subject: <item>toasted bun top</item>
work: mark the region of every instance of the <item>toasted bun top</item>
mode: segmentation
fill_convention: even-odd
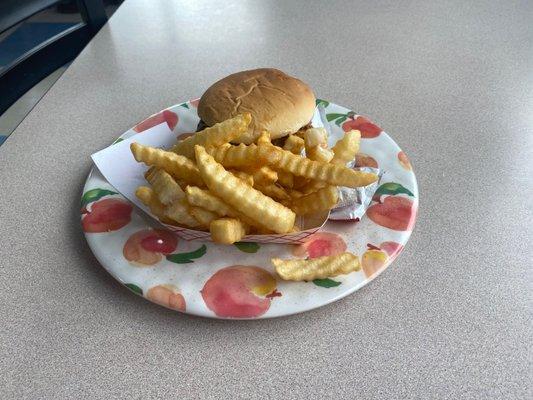
[[[244,112],[250,112],[252,116],[252,123],[248,133],[238,140],[245,143],[250,143],[264,130],[268,130],[271,134],[271,138],[275,139],[297,131],[301,127],[309,123],[313,115],[315,107],[315,97],[311,89],[303,82],[276,69],[264,68],[239,72],[228,76],[218,81],[208,88],[201,98],[198,105],[198,115],[206,124],[210,126]]]

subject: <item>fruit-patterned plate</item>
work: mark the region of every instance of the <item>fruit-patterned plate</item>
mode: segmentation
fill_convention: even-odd
[[[206,317],[251,319],[283,316],[314,309],[349,295],[369,282],[389,266],[405,247],[415,223],[418,203],[418,190],[415,176],[408,158],[388,135],[372,122],[348,109],[323,100],[316,101],[324,111],[331,128],[330,147],[347,131],[355,128],[361,131],[362,139],[356,166],[379,167],[383,172],[381,182],[365,215],[360,221],[328,221],[324,227],[301,245],[263,244],[248,242],[229,246],[212,243],[179,239],[135,208],[112,187],[94,167],[91,171],[84,187],[81,204],[81,222],[88,244],[99,261],[110,274],[136,294],[165,307],[187,313]],[[340,253],[349,251],[360,256],[362,267],[360,271],[327,279],[319,279],[307,282],[285,282],[276,276],[270,262],[272,257],[291,258],[312,258]],[[195,100],[173,106],[146,119],[122,135],[119,141],[164,122],[179,136],[185,136],[196,129],[198,119]]]

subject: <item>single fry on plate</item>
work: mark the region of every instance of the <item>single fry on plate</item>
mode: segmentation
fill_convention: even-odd
[[[275,258],[271,260],[276,272],[283,280],[298,281],[308,281],[316,279],[322,279],[352,272],[360,270],[360,266],[359,257],[348,252],[332,256],[325,256],[306,260],[302,259],[292,259],[286,260]]]

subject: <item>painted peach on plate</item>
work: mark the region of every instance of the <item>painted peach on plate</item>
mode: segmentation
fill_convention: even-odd
[[[410,162],[406,154],[402,151],[400,151],[397,156],[400,164],[405,170],[410,171],[412,170],[412,167]]]
[[[168,284],[163,284],[152,287],[148,290],[145,296],[147,299],[155,303],[174,310],[185,312],[186,308],[186,304],[185,300],[183,296],[175,286]]]
[[[168,127],[173,131],[178,122],[178,115],[170,110],[164,110],[153,115],[136,125],[133,129],[134,131],[139,133],[151,128],[164,122],[167,122]]]
[[[353,129],[361,131],[361,138],[374,138],[380,135],[382,131],[381,128],[376,125],[366,118],[362,116],[358,116],[357,118],[353,119],[349,119],[342,124],[342,129],[347,132]]]
[[[416,205],[411,199],[401,196],[388,196],[384,198],[383,202],[371,205],[368,209],[366,214],[372,221],[381,226],[398,231],[407,231],[412,229],[416,218]]]
[[[363,167],[367,167],[378,168],[378,164],[376,160],[372,157],[363,153],[358,153],[355,158],[355,162],[354,166],[359,168]]]
[[[131,204],[124,200],[113,198],[108,198],[91,203],[81,210],[84,215],[82,219],[82,227],[84,232],[95,233],[100,233],[118,230],[127,225],[131,220],[131,215],[133,208]]]
[[[123,254],[126,259],[131,262],[142,265],[153,265],[161,261],[164,255],[171,253],[177,249],[178,239],[174,234],[168,231],[160,229],[143,229],[130,236],[124,245],[123,250]]]
[[[193,107],[197,108],[199,103],[200,99],[194,99],[196,100],[191,100],[190,103]]]
[[[399,243],[391,241],[385,241],[387,242],[382,242],[379,246],[380,249],[386,252],[390,260],[390,261],[394,260],[399,253],[403,250],[403,245]]]
[[[306,241],[306,242],[300,245],[294,246],[292,251],[295,256],[300,257],[304,257],[315,258],[325,256],[337,255],[346,251],[347,245],[341,236],[337,234],[329,232],[319,232],[310,236]]]
[[[381,269],[387,265],[388,256],[386,252],[381,250],[371,249],[366,251],[363,255],[361,259],[361,265],[366,277],[369,278]]]
[[[234,265],[219,270],[207,280],[201,292],[202,297],[207,307],[219,317],[232,318],[249,318],[258,317],[267,312],[270,306],[272,296],[266,297],[276,290],[276,280],[268,271],[256,266],[250,266]]]

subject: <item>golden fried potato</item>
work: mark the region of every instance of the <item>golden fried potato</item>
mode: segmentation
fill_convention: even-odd
[[[284,171],[277,171],[278,178],[277,182],[281,185],[286,188],[292,188],[294,185],[294,177],[290,172]]]
[[[290,231],[294,225],[295,219],[295,213],[291,210],[255,189],[247,185],[227,171],[208,154],[202,146],[195,146],[196,158],[201,175],[210,190],[228,204],[238,210],[243,214],[277,233],[286,233]]]
[[[254,183],[260,185],[269,185],[275,183],[278,179],[278,173],[267,166],[262,166],[262,167],[250,171],[253,177]]]
[[[220,216],[235,216],[234,209],[225,203],[224,201],[217,197],[207,190],[201,189],[197,187],[192,186],[188,186],[185,191],[187,200],[189,204],[206,209],[219,215]]]
[[[204,227],[208,229],[209,229],[210,223],[214,220],[218,218],[217,214],[214,213],[208,210],[204,209],[200,207],[189,207],[189,211],[192,216]]]
[[[338,189],[334,186],[327,186],[318,191],[292,200],[290,208],[298,215],[303,215],[332,209],[338,203]]]
[[[326,256],[307,260],[299,259],[284,260],[275,257],[271,261],[274,266],[276,272],[283,280],[300,281],[310,281],[316,279],[322,279],[352,272],[360,270],[360,264],[358,256],[347,252],[333,256]]]
[[[329,185],[322,181],[311,181],[313,180],[309,181],[304,185],[300,187],[300,191],[305,195],[307,195],[316,192],[321,189]]]
[[[286,140],[283,146],[283,149],[291,152],[298,155],[301,154],[301,153],[305,146],[305,141],[301,137],[294,135],[289,135]]]
[[[325,148],[321,146],[314,146],[316,147],[307,148],[306,146],[306,157],[312,160],[325,163],[328,163],[333,159],[334,155],[333,151],[327,148]]]
[[[251,121],[251,116],[249,113],[245,113],[224,121],[213,126],[205,129],[179,142],[172,147],[171,151],[177,154],[182,155],[193,160],[195,155],[194,150],[194,145],[201,145],[205,147],[210,146],[219,146],[229,142],[237,138],[246,131]]]
[[[183,200],[185,197],[185,193],[171,175],[162,169],[151,167],[145,174],[146,180],[151,184],[154,191],[163,205],[168,205],[176,201]]]
[[[216,161],[226,168],[240,168],[238,167],[250,168],[259,167],[275,160],[279,158],[275,151],[263,145],[259,146],[255,144],[246,145],[242,144],[236,146],[227,144],[217,147],[209,147],[205,149]]]
[[[275,169],[279,169],[290,172],[294,175],[316,180],[324,181],[331,185],[351,187],[352,188],[365,186],[376,181],[377,177],[375,174],[352,170],[344,166],[333,164],[327,164],[310,160],[287,151],[278,148],[272,145],[262,145],[259,147],[268,147],[275,150],[279,156],[278,160],[268,163]]]
[[[185,201],[177,201],[165,207],[164,211],[164,215],[174,221],[181,225],[188,226],[186,227],[196,228],[200,225],[199,221],[194,218],[191,214],[188,206]]]
[[[303,192],[313,181],[310,179],[300,176],[294,176],[293,181],[293,188]]]
[[[351,130],[345,134],[343,138],[339,139],[332,149],[334,156],[331,162],[338,164],[345,164],[355,159],[356,152],[358,154],[361,135],[360,131],[356,130]]]
[[[232,244],[241,240],[246,234],[247,229],[244,223],[239,220],[230,218],[220,218],[222,219],[217,219],[211,222],[209,228],[211,235],[212,240],[216,243],[225,244]]]
[[[325,128],[310,128],[305,131],[304,136],[305,146],[306,150],[312,148],[319,146],[323,147],[327,147],[327,139],[328,135]]]
[[[171,152],[147,146],[144,146],[138,143],[131,143],[130,148],[136,161],[144,163],[149,166],[154,166],[165,170],[175,178],[197,186],[205,186],[202,180],[197,167],[192,161],[185,157]]]
[[[292,200],[293,199],[297,199],[305,195],[301,192],[295,189],[291,189],[290,191],[289,189],[289,194]]]
[[[244,215],[207,190],[192,186],[188,186],[186,189],[186,195],[188,203],[191,205],[203,208],[212,212],[221,217],[226,217],[226,216],[242,220],[245,224],[259,228],[263,228],[260,223],[249,218]]]
[[[251,175],[246,172],[237,170],[229,170],[232,174],[246,183],[251,186],[255,185],[254,184],[254,176]]]
[[[165,216],[165,206],[160,202],[152,188],[144,186],[139,186],[135,193],[142,203],[149,208],[151,213],[155,216],[162,222],[168,224],[175,225],[176,223],[170,219]]]
[[[269,132],[267,131],[262,131],[259,137],[257,138],[256,143],[258,144],[262,144],[271,143],[271,136]]]
[[[259,190],[264,194],[276,200],[286,200],[290,199],[290,197],[288,193],[281,187],[274,184],[261,185],[257,184],[255,188]]]

